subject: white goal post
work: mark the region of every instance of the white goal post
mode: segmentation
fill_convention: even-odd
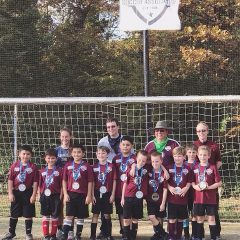
[[[239,204],[236,204],[235,199],[239,200],[240,190],[240,156],[239,149],[240,109],[240,96],[233,96],[163,96],[159,97],[155,96],[149,97],[97,97],[49,98],[0,98],[0,194],[6,194],[6,172],[11,162],[17,158],[17,146],[23,144],[31,144],[34,150],[34,160],[39,166],[43,164],[42,155],[45,150],[51,146],[55,146],[59,144],[59,131],[61,127],[66,126],[70,127],[73,132],[74,140],[83,143],[87,150],[87,154],[86,158],[91,162],[95,160],[95,154],[97,143],[102,137],[106,135],[105,123],[107,116],[115,117],[119,119],[121,126],[121,133],[134,136],[135,146],[136,150],[144,147],[151,137],[151,129],[158,120],[168,120],[174,130],[169,135],[184,145],[191,142],[196,139],[195,129],[198,122],[203,121],[207,122],[210,130],[209,137],[218,143],[221,149],[223,165],[221,170],[221,174],[223,179],[222,202],[220,212],[225,219],[234,220],[240,219],[240,209]],[[5,216],[8,212],[8,208],[6,211],[0,204],[0,212]]]

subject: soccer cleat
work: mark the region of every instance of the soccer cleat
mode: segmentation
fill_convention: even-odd
[[[74,238],[74,232],[73,231],[69,231],[68,233],[68,237],[67,240],[73,240]]]
[[[12,239],[17,235],[12,233],[9,233],[5,234],[5,236],[1,239],[4,240],[11,240]]]
[[[57,237],[56,236],[52,236],[48,239],[51,240],[57,240]]]
[[[56,236],[58,240],[60,240],[64,239],[64,234],[62,230],[60,228],[57,232]]]
[[[103,233],[102,231],[101,231],[96,238],[96,240],[99,240],[107,238],[106,237]]]
[[[33,240],[33,235],[31,234],[27,234],[25,239],[28,240]]]
[[[49,240],[51,238],[49,236],[45,236],[41,239],[44,240]]]
[[[96,237],[92,237],[91,235],[90,240],[96,240]]]
[[[81,236],[77,236],[77,234],[74,239],[75,240],[81,240],[82,239]]]
[[[152,240],[160,240],[161,238],[162,237],[158,234],[156,233],[149,239]]]

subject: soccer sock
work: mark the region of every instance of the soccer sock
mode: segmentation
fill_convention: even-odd
[[[32,230],[32,228],[33,220],[31,219],[26,219],[25,222],[25,226],[26,234],[31,234]]]
[[[202,223],[197,223],[197,238],[201,239],[204,238],[204,224]]]
[[[132,223],[132,227],[131,234],[132,239],[135,240],[137,235],[138,225],[138,223]]]
[[[71,231],[72,227],[72,220],[64,219],[64,223],[63,227],[64,237],[67,238],[68,236],[69,231]]]
[[[120,234],[123,234],[123,228],[121,220],[122,215],[120,214],[118,214],[119,223],[120,227]]]
[[[83,229],[84,219],[77,219],[76,222],[77,227],[76,232],[76,236],[81,237],[82,231]]]
[[[9,223],[9,233],[15,234],[17,222],[18,222],[18,218],[14,219],[16,218],[10,218]]]
[[[107,228],[106,224],[106,220],[103,213],[102,215],[101,213],[101,225],[100,229],[104,236],[105,234],[106,236],[106,226]]]
[[[210,232],[211,240],[216,240],[217,234],[217,226],[215,225],[209,225]]]
[[[177,222],[177,226],[176,237],[177,239],[181,239],[183,228],[183,222]]]
[[[96,235],[97,223],[91,223],[91,237],[96,237]]]
[[[128,226],[124,226],[123,228],[123,232],[124,238],[129,239],[130,239],[130,225]]]
[[[158,225],[154,226],[154,231],[158,234],[162,236],[165,236],[166,234],[166,233],[163,228],[161,224],[159,223]]]
[[[220,220],[218,210],[217,211],[215,217],[216,226],[217,230],[217,236],[220,236],[221,228]]]
[[[185,219],[183,222],[184,236],[188,236],[186,237],[190,236],[189,229],[189,219]]]
[[[51,221],[51,236],[56,236],[56,234],[58,227],[58,218],[52,218]]]
[[[176,223],[168,223],[169,238],[171,239],[175,239],[175,235],[176,237],[175,233],[176,227]]]
[[[192,237],[196,237],[197,235],[197,221],[192,221]]]
[[[110,237],[111,235],[111,231],[112,227],[111,226],[112,224],[111,219],[105,219],[106,223],[106,230],[105,228],[106,232],[106,237]]]
[[[42,219],[42,232],[44,236],[45,238],[45,236],[49,236],[49,220],[51,220],[47,217],[45,215]]]

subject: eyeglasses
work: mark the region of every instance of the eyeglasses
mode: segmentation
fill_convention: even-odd
[[[115,125],[110,125],[112,126],[107,126],[107,129],[114,128],[118,127]]]
[[[198,130],[195,132],[200,133],[202,132],[203,133],[208,131],[205,129],[201,129],[203,130]]]
[[[155,129],[156,132],[165,132],[165,129]]]

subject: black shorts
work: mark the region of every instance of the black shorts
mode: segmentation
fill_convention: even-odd
[[[28,189],[23,192],[22,192],[18,190],[13,190],[13,194],[15,198],[15,202],[11,202],[11,206],[10,211],[11,217],[16,218],[21,217],[30,218],[35,217],[35,203],[31,204],[30,201],[33,191],[32,187],[31,189]]]
[[[217,204],[194,204],[193,208],[193,212],[195,216],[204,216],[206,215],[211,216],[215,216],[217,211]]]
[[[168,219],[181,219],[183,220],[188,218],[188,209],[187,205],[182,205],[178,204],[168,203],[168,209],[167,207],[168,215]]]
[[[60,214],[61,201],[60,200],[60,194],[52,194],[49,196],[45,196],[45,195],[43,192],[40,197],[41,211],[40,210],[41,215],[46,216],[51,216],[55,218],[58,218]]]
[[[85,204],[86,197],[84,194],[72,192],[68,192],[69,198],[70,196],[70,201],[68,202],[66,202],[66,216],[73,216],[81,219],[88,218],[89,216],[88,205]]]
[[[143,199],[139,199],[135,197],[125,197],[125,200],[123,208],[123,218],[126,219],[139,219],[143,218]]]
[[[123,208],[121,204],[121,199],[120,198],[116,198],[115,200],[116,214],[123,215]]]
[[[95,191],[94,195],[95,193],[96,202],[93,206],[92,204],[92,213],[95,214],[101,214],[99,213],[106,214],[112,214],[113,212],[113,204],[109,202],[110,196],[111,196],[111,192],[108,192],[104,194],[102,194],[102,198],[100,198],[100,193],[99,191]]]
[[[162,211],[159,211],[160,207],[160,206],[159,202],[147,201],[147,211],[148,215],[154,215],[158,218],[165,218],[166,216],[166,210]]]

